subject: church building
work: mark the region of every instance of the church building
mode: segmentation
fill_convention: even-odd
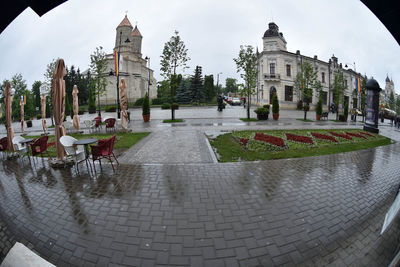
[[[323,87],[322,91],[323,109],[327,111],[331,102],[333,102],[333,89],[334,73],[338,70],[342,71],[344,76],[347,88],[344,93],[344,101],[341,103],[348,103],[350,108],[360,108],[360,98],[358,94],[354,83],[355,79],[359,77],[363,80],[363,76],[351,69],[344,69],[341,63],[338,62],[338,58],[333,55],[328,62],[320,60],[316,55],[313,57],[302,55],[298,49],[295,53],[287,51],[287,42],[275,22],[270,22],[263,36],[263,50],[258,55],[258,78],[255,101],[261,105],[271,103],[273,94],[277,93],[281,108],[290,108],[295,109],[299,100],[301,99],[295,87],[296,74],[301,71],[301,64],[306,61],[310,63],[318,73],[317,78],[321,83]],[[318,101],[318,97],[314,91],[310,108],[313,109]]]
[[[148,66],[148,59],[143,57],[141,52],[142,44],[142,36],[137,26],[133,28],[126,14],[124,18],[116,29],[116,34],[114,52],[106,55],[107,63],[107,72],[105,73],[107,80],[106,92],[100,97],[100,103],[108,105],[117,103],[117,83],[115,57],[115,52],[120,52],[119,69],[119,81],[125,79],[127,86],[127,93],[128,103],[132,105],[136,100],[145,96],[146,92],[149,92],[150,99],[157,97],[157,82],[153,76],[153,71]]]

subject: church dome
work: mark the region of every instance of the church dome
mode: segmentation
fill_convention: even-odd
[[[268,37],[279,37],[286,42],[284,37],[283,36],[283,35],[280,31],[279,33],[279,28],[274,22],[270,22],[268,25],[269,27],[265,32],[263,38]]]

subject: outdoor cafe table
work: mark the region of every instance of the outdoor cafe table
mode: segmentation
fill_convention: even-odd
[[[34,138],[26,138],[28,139],[21,140],[20,143],[26,145],[27,147],[28,153],[27,151],[28,158],[30,161],[29,148],[29,144],[35,140]]]
[[[89,153],[89,145],[92,144],[96,143],[98,141],[97,138],[83,138],[85,139],[81,139],[74,142],[74,145],[84,145],[85,151],[85,159],[86,163],[88,163]],[[90,162],[89,163],[90,169],[92,169]]]

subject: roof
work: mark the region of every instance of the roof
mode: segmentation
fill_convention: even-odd
[[[118,27],[125,26],[132,27],[132,26],[128,18],[127,19],[127,15],[126,14],[124,18],[118,26]]]
[[[280,31],[279,33],[279,28],[274,22],[270,22],[268,26],[270,27],[265,31],[263,38],[268,37],[277,37],[281,38],[286,44],[286,40],[284,38],[282,33]]]
[[[136,25],[133,31],[132,30],[131,36],[137,36],[142,37],[141,33],[140,32],[137,27]]]

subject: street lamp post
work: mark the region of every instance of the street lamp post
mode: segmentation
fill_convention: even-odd
[[[219,75],[223,73],[221,72],[217,74],[217,97],[219,94]]]
[[[149,91],[150,83],[150,57],[148,57],[146,56],[145,60],[148,61],[148,89],[147,91],[149,99],[150,99]]]

